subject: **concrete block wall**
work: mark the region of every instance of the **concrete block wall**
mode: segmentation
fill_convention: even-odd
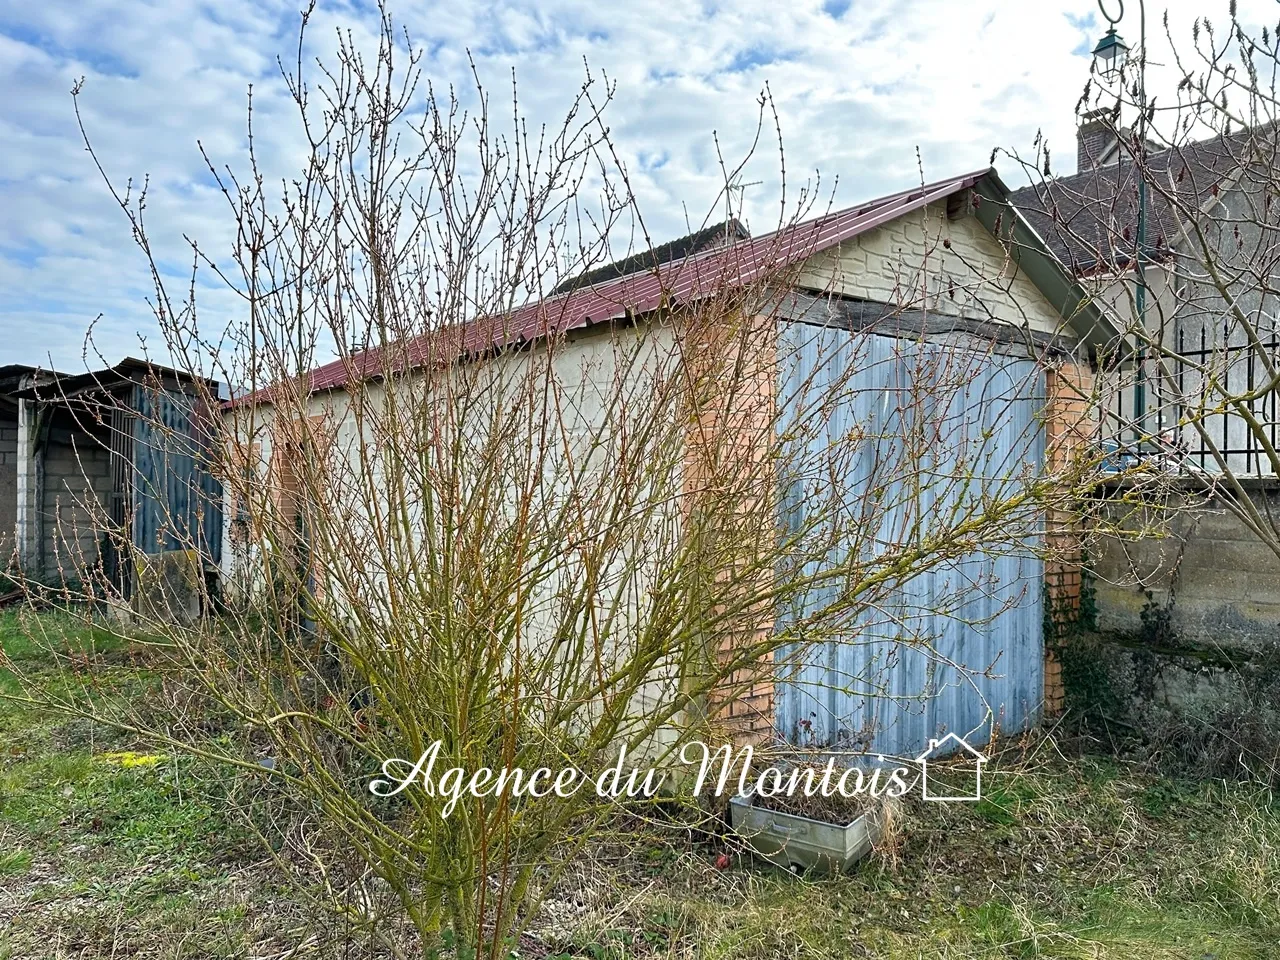
[[[1180,495],[1160,504],[1112,507],[1109,519],[1127,530],[1150,529],[1155,535],[1137,539],[1105,538],[1098,543],[1095,570],[1099,626],[1101,630],[1129,634],[1151,633],[1154,612],[1164,611],[1169,644],[1195,650],[1247,653],[1280,638],[1280,561],[1258,536],[1244,526],[1220,500],[1198,503]],[[1249,493],[1260,510],[1280,511],[1280,487],[1268,484]]]
[[[0,456],[0,569],[7,568],[14,557],[16,542],[17,498],[18,426],[16,412],[0,411]]]
[[[94,436],[54,426],[43,452],[43,486],[39,522],[39,577],[47,581],[77,583],[98,565],[103,532],[109,528],[109,508],[112,485],[110,453],[107,447]]]

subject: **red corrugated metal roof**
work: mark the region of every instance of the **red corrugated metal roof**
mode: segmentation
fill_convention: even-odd
[[[730,286],[746,285],[771,270],[781,269],[963,189],[971,188],[992,171],[987,168],[877,199],[670,264],[658,272],[645,271],[528,304],[502,317],[482,318],[458,327],[430,332],[396,348],[392,364],[385,363],[380,347],[323,365],[309,373],[310,392],[328,391],[365,378],[385,375],[388,365],[396,370],[411,369],[434,357],[437,361],[486,352],[497,347],[517,344],[651,311],[664,303],[687,303]],[[270,400],[271,388],[264,388],[229,402],[228,406]]]

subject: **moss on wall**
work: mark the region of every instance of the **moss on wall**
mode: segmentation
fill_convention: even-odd
[[[1059,647],[1069,727],[1074,731],[1102,741],[1119,751],[1147,756],[1169,774],[1259,780],[1280,787],[1280,636],[1246,654],[1179,645],[1160,606],[1150,600],[1143,630],[1129,635],[1078,631]]]

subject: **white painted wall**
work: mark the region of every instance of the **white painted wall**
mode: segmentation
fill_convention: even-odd
[[[411,576],[412,560],[404,551],[422,550],[432,534],[423,516],[424,471],[430,467],[432,444],[460,439],[478,447],[494,429],[512,429],[535,440],[529,452],[514,451],[503,482],[512,496],[490,506],[495,528],[532,500],[514,493],[538,469],[543,476],[533,505],[551,518],[568,504],[591,515],[582,524],[586,530],[606,529],[610,509],[658,503],[626,537],[599,577],[601,594],[591,626],[605,634],[604,647],[581,659],[625,660],[649,618],[649,589],[668,552],[679,542],[679,468],[655,478],[637,504],[619,503],[617,478],[606,472],[618,463],[635,460],[618,452],[657,415],[671,415],[671,408],[653,409],[654,388],[675,372],[680,356],[671,326],[646,323],[619,329],[603,327],[576,334],[552,351],[541,344],[488,361],[454,367],[448,375],[454,387],[419,372],[387,385],[376,383],[313,397],[306,408],[332,438],[328,471],[334,487],[325,508],[330,524],[349,533],[353,556],[329,556],[334,564],[360,564],[367,592],[358,600],[361,609],[389,619],[404,612],[386,603],[388,580]],[[578,590],[587,573],[575,552],[568,551],[551,576],[534,587],[526,607],[523,648],[529,655],[541,650],[571,651],[562,592]],[[233,484],[227,483],[223,571],[231,595],[261,587],[260,545],[251,554],[233,531],[236,504]],[[243,447],[257,445],[256,471],[266,481],[277,440],[272,407],[240,407],[226,412],[224,421]],[[641,718],[676,696],[675,670],[659,667],[637,697],[633,715]],[[382,534],[399,522],[419,533],[417,541]],[[404,446],[416,418],[426,440],[414,450]],[[460,396],[472,401],[463,422],[450,405]],[[387,423],[395,423],[399,449],[385,444]],[[683,426],[672,422],[671,432],[682,436]],[[548,530],[563,530],[548,520]]]
[[[949,221],[945,201],[934,203],[813,256],[799,274],[798,286],[841,296],[856,297],[968,319],[1005,322],[1043,333],[1065,333],[1063,319],[973,214]]]

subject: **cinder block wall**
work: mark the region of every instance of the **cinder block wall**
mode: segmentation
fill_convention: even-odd
[[[0,410],[0,570],[7,568],[14,557],[16,538],[17,500],[17,450],[18,430],[16,410]]]
[[[1135,539],[1102,539],[1095,565],[1099,627],[1103,630],[1131,634],[1164,632],[1163,643],[1190,649],[1248,652],[1267,642],[1280,640],[1280,559],[1218,501],[1185,509],[1186,498],[1176,496],[1171,502],[1143,507],[1112,507],[1111,519],[1131,530],[1145,524],[1159,535]],[[1250,492],[1259,508],[1280,516],[1280,489],[1270,485]],[[1157,611],[1164,611],[1167,627],[1155,624]]]
[[[40,519],[39,578],[46,581],[76,583],[83,579],[85,570],[95,567],[99,560],[100,542],[107,523],[111,481],[110,453],[104,442],[95,436],[74,430],[58,418],[53,424],[44,453],[44,479]]]

